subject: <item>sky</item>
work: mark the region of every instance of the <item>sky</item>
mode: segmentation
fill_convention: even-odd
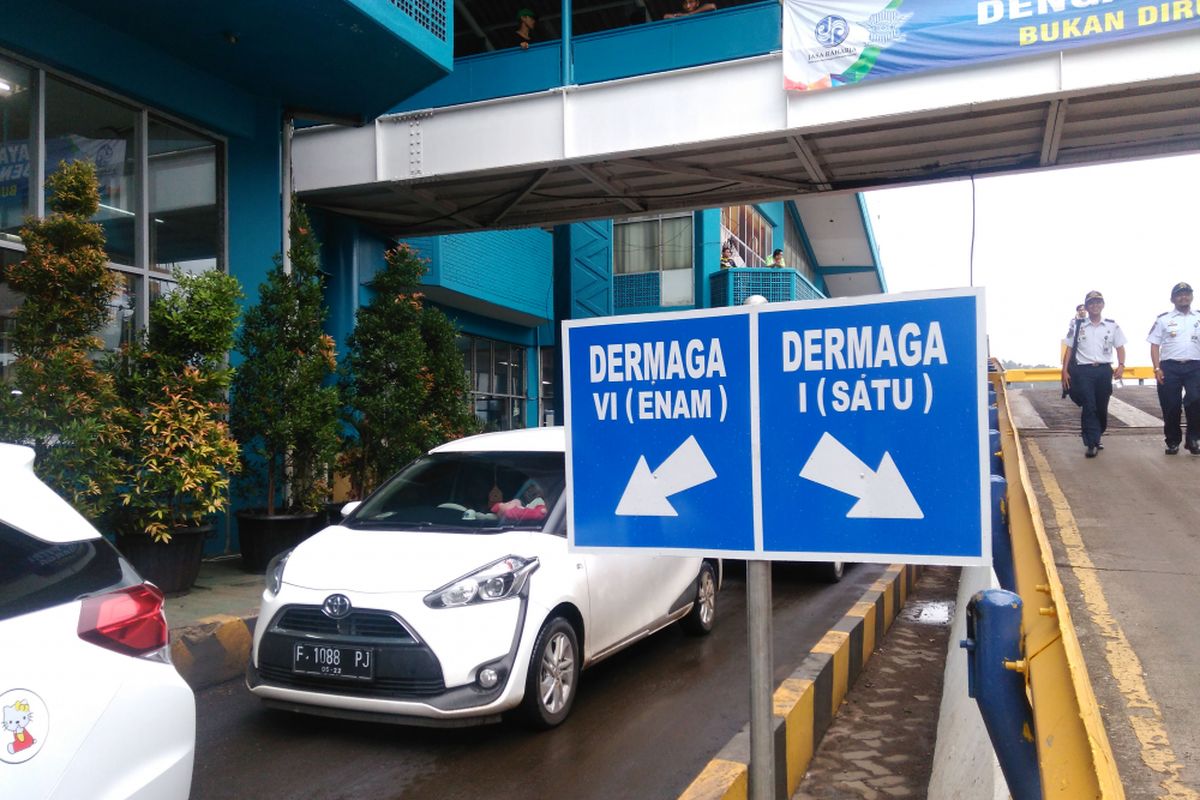
[[[974,258],[972,271],[972,184],[970,180],[868,192],[866,203],[889,293],[976,285],[985,289],[989,353],[995,358],[1031,365],[1061,364],[1059,346],[1077,306],[1090,289],[1102,291],[1106,301],[1104,317],[1115,320],[1126,334],[1126,365],[1150,366],[1146,336],[1157,315],[1172,308],[1169,289],[1178,281],[1200,284],[1200,201],[1200,154],[978,179],[974,183]]]

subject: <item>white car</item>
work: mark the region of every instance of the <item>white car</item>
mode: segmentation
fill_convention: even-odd
[[[330,716],[423,725],[458,725],[495,721],[514,708],[534,727],[550,728],[565,720],[575,700],[581,669],[678,620],[692,633],[705,634],[713,627],[721,564],[698,558],[568,553],[565,521],[564,430],[543,428],[478,435],[440,446],[409,465],[348,514],[346,520],[311,537],[270,564],[247,676],[249,689],[271,707]]]
[[[195,746],[195,705],[193,693],[169,662],[168,635],[161,591],[143,581],[117,551],[79,514],[33,474],[34,451],[25,447],[0,443],[0,785],[4,798],[186,798],[190,792]]]

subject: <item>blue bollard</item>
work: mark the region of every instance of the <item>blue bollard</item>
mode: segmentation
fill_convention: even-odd
[[[998,406],[995,404],[989,404],[988,411],[988,421],[989,429],[998,430],[999,426],[998,421]]]
[[[993,428],[989,432],[990,473],[993,475],[1004,475],[1004,467],[1002,455],[1002,448],[1000,431]]]
[[[1018,595],[1005,590],[991,589],[975,593],[967,607],[967,638],[960,643],[968,655],[968,692],[977,702],[1013,800],[1041,800],[1040,774],[1032,713],[1027,697],[1024,676],[1019,672],[1006,668],[1005,662],[1016,664],[1022,658],[1020,633],[1022,601]]]
[[[1011,591],[1016,591],[1015,571],[1011,537],[1008,522],[1006,493],[1007,489],[1007,481],[1003,476],[993,474],[991,478],[992,550],[993,567],[1002,588]]]

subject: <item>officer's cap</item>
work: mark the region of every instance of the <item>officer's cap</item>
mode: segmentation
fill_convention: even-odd
[[[1192,293],[1193,291],[1191,285],[1185,282],[1179,282],[1172,288],[1171,293],[1172,298],[1182,293]]]
[[[1093,290],[1088,292],[1085,296],[1084,302],[1085,304],[1093,300],[1099,300],[1103,303],[1104,299],[1101,291]]]

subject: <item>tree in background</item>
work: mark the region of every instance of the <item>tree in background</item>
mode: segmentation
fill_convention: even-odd
[[[386,253],[384,266],[371,284],[374,294],[369,304],[359,310],[343,364],[341,384],[348,425],[352,430],[343,449],[343,467],[349,475],[354,493],[360,498],[407,463],[434,446],[478,430],[478,423],[469,404],[470,386],[457,345],[457,330],[443,312],[425,304],[417,287],[427,265],[404,243]]]
[[[336,363],[333,339],[322,330],[326,315],[317,243],[304,207],[294,202],[291,221],[290,273],[280,257],[259,290],[259,302],[246,313],[236,346],[245,360],[237,367],[232,394],[232,423],[235,436],[243,446],[244,467],[252,479],[251,486],[265,492],[267,514],[320,510],[328,496],[328,475],[339,444],[338,387],[325,381],[335,375]]]
[[[103,346],[94,333],[109,319],[109,306],[117,285],[117,276],[108,268],[102,227],[89,221],[100,205],[95,166],[88,161],[64,162],[48,179],[50,215],[41,220],[29,219],[20,231],[27,255],[2,276],[12,288],[25,296],[14,317],[15,393],[5,392],[0,398],[0,440],[26,444],[34,448],[38,475],[85,515],[95,519],[112,503],[122,469],[121,454],[126,436],[123,413],[111,376],[99,368],[91,355]]]

